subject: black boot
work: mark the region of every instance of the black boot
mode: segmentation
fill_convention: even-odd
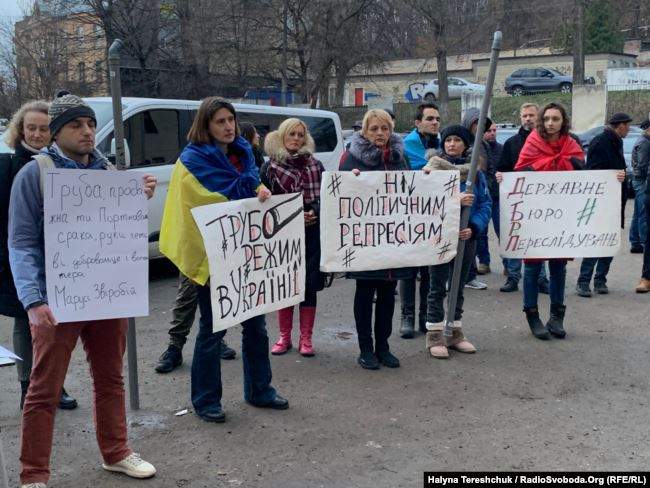
[[[21,391],[20,408],[22,411],[24,404],[26,395],[28,390],[29,384],[29,380],[27,381],[21,381]]]
[[[64,388],[62,388],[58,406],[59,409],[67,410],[71,410],[77,408],[78,404],[76,400],[73,397],[69,396]]]
[[[427,332],[426,325],[427,320],[426,317],[426,310],[425,312],[419,314],[419,331],[424,334],[428,333]]]
[[[181,349],[173,345],[169,345],[167,350],[161,355],[155,367],[155,371],[162,374],[171,372],[176,368],[182,364],[182,353]]]
[[[524,308],[524,313],[525,311],[527,321],[533,335],[537,338],[543,340],[549,340],[550,338],[549,332],[544,326],[539,316],[539,312],[537,307],[533,307],[531,308]]]
[[[223,341],[222,339],[221,348],[221,359],[228,360],[230,360],[235,359],[236,355],[236,351],[228,346],[224,339]]]
[[[414,328],[414,315],[402,315],[400,331],[399,332],[401,337],[406,339],[413,338],[415,333]]]
[[[565,338],[566,333],[563,327],[563,321],[565,316],[566,306],[562,305],[555,304],[551,304],[551,310],[550,317],[547,323],[547,328],[550,333],[555,337],[561,339]]]

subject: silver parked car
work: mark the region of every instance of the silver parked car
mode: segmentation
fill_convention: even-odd
[[[505,81],[505,91],[513,96],[521,96],[533,92],[539,92],[558,91],[562,93],[570,93],[572,90],[572,77],[565,75],[558,71],[550,68],[527,68],[517,70],[507,77]]]
[[[480,84],[474,83],[462,78],[454,77],[448,77],[448,89],[449,99],[459,99],[464,91],[468,91],[480,93],[485,93],[485,86]],[[438,97],[439,92],[438,79],[434,79],[426,85],[423,90],[423,99],[426,101],[435,101]]]

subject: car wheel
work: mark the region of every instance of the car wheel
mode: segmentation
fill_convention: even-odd
[[[522,96],[524,95],[524,91],[522,86],[513,86],[512,89],[512,96],[517,97]]]
[[[572,85],[569,83],[564,83],[560,85],[560,92],[563,93],[571,93],[572,91]]]
[[[431,94],[430,92],[425,94],[424,99],[427,102],[434,102],[436,101],[436,97],[432,92]]]

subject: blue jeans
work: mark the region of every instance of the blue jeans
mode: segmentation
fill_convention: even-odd
[[[532,308],[537,307],[539,290],[538,285],[544,265],[543,261],[538,262],[524,263],[524,287],[523,291],[524,299],[524,308]],[[560,305],[564,305],[564,299],[566,275],[566,261],[557,259],[548,259],[550,276],[549,287],[549,292],[551,304]]]
[[[593,275],[594,283],[600,283],[605,284],[607,281],[607,276],[613,257],[602,257],[598,258],[583,258],[577,283],[589,285]],[[594,268],[595,270],[595,276],[594,273]]]
[[[200,314],[199,329],[196,339],[191,374],[191,396],[194,409],[198,413],[221,405],[222,390],[221,371],[221,343],[226,331],[213,332],[210,289],[209,285],[198,287],[198,298]],[[269,356],[269,344],[264,315],[260,315],[242,322],[242,350],[244,398],[249,403],[261,405],[270,403],[276,396],[276,391],[271,385],[272,374]]]
[[[476,255],[480,263],[490,265],[490,257],[488,237],[489,224],[483,233],[478,236],[476,240]],[[499,202],[497,198],[492,200],[491,214],[494,230],[498,238],[500,235],[499,206]]]
[[[632,220],[629,233],[629,241],[632,246],[637,246],[642,245],[646,242],[647,228],[647,224],[645,208],[646,194],[645,194],[647,185],[645,181],[638,180],[634,179],[632,183],[635,192],[634,209]]]

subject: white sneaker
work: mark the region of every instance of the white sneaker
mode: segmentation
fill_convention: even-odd
[[[21,488],[47,488],[45,483],[37,482],[35,483],[31,483],[23,484],[22,483]]]
[[[484,283],[477,280],[472,280],[465,284],[465,288],[468,288],[478,290],[482,290],[487,289],[487,284]]]
[[[155,466],[141,459],[140,455],[136,453],[132,453],[131,455],[116,464],[110,465],[103,463],[102,466],[105,470],[123,473],[134,478],[148,478],[154,476],[156,472]]]

